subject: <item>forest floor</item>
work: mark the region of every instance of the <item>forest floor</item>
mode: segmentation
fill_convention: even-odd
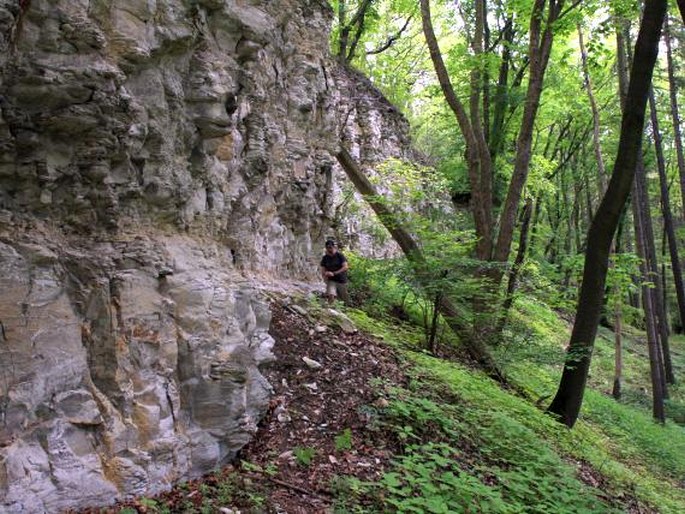
[[[351,327],[326,308],[309,309],[287,298],[272,302],[271,334],[275,340],[274,353],[277,359],[262,371],[275,390],[267,413],[253,442],[242,450],[233,464],[200,479],[181,484],[172,490],[153,498],[136,499],[105,509],[85,510],[83,514],[185,513],[198,512],[232,514],[263,513],[311,514],[345,512],[345,495],[355,495],[354,505],[372,513],[383,509],[383,498],[355,494],[354,483],[378,482],[391,467],[393,460],[403,453],[406,443],[398,438],[397,432],[378,422],[377,414],[389,404],[383,393],[392,387],[406,387],[408,382],[407,366],[389,344]],[[607,495],[603,497],[609,504],[620,505],[623,512],[653,512],[622,493],[620,500]],[[604,477],[589,465],[578,467],[578,478],[586,484],[601,490]],[[478,463],[482,456],[479,448],[465,444],[459,450],[462,461]]]

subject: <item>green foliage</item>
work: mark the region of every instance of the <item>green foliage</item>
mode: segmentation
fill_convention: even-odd
[[[411,0],[375,0],[370,6],[364,21],[362,34],[352,62],[354,66],[373,78],[375,83],[380,85],[385,95],[396,105],[402,108],[408,106],[412,99],[412,88],[420,80],[422,71],[426,69],[428,58],[421,46],[422,38],[419,15],[417,15],[418,3]],[[348,24],[362,2],[358,0],[330,0],[334,13],[334,20],[331,36],[331,46],[333,54],[338,54],[341,32],[341,21],[339,15],[339,7],[342,2],[346,8],[346,15],[342,23]],[[388,45],[389,40],[391,44],[379,54],[378,50]]]
[[[476,319],[473,307],[474,301],[491,302],[491,294],[482,279],[475,277],[473,272],[480,263],[468,257],[473,245],[472,233],[445,232],[428,234],[422,239],[425,262],[419,271],[405,259],[371,260],[352,255],[349,263],[354,272],[351,276],[350,293],[354,303],[371,315],[383,319],[391,315],[395,318],[424,329],[423,343],[412,333],[407,334],[407,343],[420,346],[425,345],[426,333],[432,319],[435,298],[438,293],[448,296],[459,308],[461,316],[471,324]],[[444,334],[444,320],[439,320],[438,334]]]
[[[312,462],[316,454],[316,449],[309,447],[296,447],[293,451],[297,464],[304,467],[308,467]]]
[[[343,432],[335,437],[335,448],[337,452],[352,450],[352,433],[350,428],[346,428]]]
[[[346,503],[351,513],[361,502],[376,501],[378,506],[370,511],[389,509],[401,512],[463,512],[477,504],[481,512],[618,512],[629,507],[604,503],[603,494],[579,481],[579,470],[593,469],[604,490],[616,497],[623,491],[629,491],[645,504],[658,507],[661,512],[681,512],[685,504],[685,494],[676,484],[685,473],[685,434],[671,422],[664,427],[652,422],[647,397],[641,402],[618,403],[600,392],[588,389],[581,418],[571,432],[544,413],[534,403],[555,390],[570,326],[543,302],[533,297],[519,297],[512,315],[516,322],[509,332],[511,337],[528,337],[511,344],[509,358],[501,358],[510,380],[521,394],[514,396],[486,377],[461,366],[419,353],[403,351],[411,364],[413,378],[407,389],[384,389],[384,395],[391,400],[388,407],[373,417],[380,430],[392,430],[405,448],[381,480],[373,484],[359,484],[362,492]],[[650,381],[642,343],[626,337],[626,391],[637,391]],[[601,388],[610,387],[612,352],[612,339],[600,333],[590,376],[591,384]],[[373,331],[398,348],[407,348],[393,326],[355,310],[351,313],[360,328]],[[685,366],[685,357],[679,361],[680,347],[685,348],[685,340],[674,340],[677,367]],[[685,402],[675,399],[670,410],[682,409]],[[679,388],[674,389],[674,397],[683,398]]]
[[[625,319],[624,322],[629,323],[635,322],[637,313],[624,305],[625,299],[629,293],[634,293],[637,289],[637,285],[635,284],[634,277],[639,275],[640,260],[638,256],[632,253],[612,254],[610,266],[607,273],[606,284],[608,291],[608,304],[612,311],[620,309]]]
[[[395,461],[393,469],[385,474],[379,484],[383,489],[383,499],[400,512],[462,512],[472,509],[484,512],[603,512],[613,510],[597,499],[597,492],[579,482],[573,472],[535,432],[503,413],[466,403],[464,397],[455,397],[455,390],[442,391],[434,389],[441,386],[421,381],[414,386],[421,393],[402,390],[393,390],[394,398],[386,412],[387,422],[407,444],[403,455]]]
[[[377,486],[394,510],[428,512],[465,511],[469,508],[497,512],[567,512],[612,510],[597,498],[598,492],[582,485],[568,461],[599,470],[613,492],[628,488],[643,501],[668,512],[683,511],[684,493],[673,484],[685,474],[685,452],[682,429],[669,422],[664,428],[653,423],[649,411],[649,369],[642,340],[625,336],[624,396],[620,403],[608,398],[613,374],[613,334],[602,329],[595,348],[590,378],[581,419],[572,432],[565,430],[529,402],[549,398],[557,384],[571,325],[557,316],[573,314],[582,277],[588,213],[596,207],[599,196],[589,121],[591,109],[583,88],[575,24],[583,24],[594,95],[600,108],[602,150],[607,163],[615,153],[620,118],[615,79],[614,20],[608,13],[637,20],[638,4],[634,1],[605,4],[594,1],[584,3],[554,27],[556,38],[536,126],[535,145],[525,192],[539,207],[534,223],[535,237],[520,276],[518,292],[502,344],[494,352],[522,398],[513,397],[479,375],[452,364],[409,353],[419,371],[421,394],[433,387],[426,397],[418,397],[415,390],[398,392],[386,412],[386,421],[407,448]],[[473,278],[483,264],[470,259],[474,244],[471,219],[461,212],[446,217],[437,200],[451,193],[466,206],[471,189],[467,175],[463,138],[435,80],[416,18],[404,36],[386,54],[359,57],[355,62],[410,116],[417,144],[434,163],[438,173],[392,159],[380,165],[375,179],[387,203],[422,242],[427,266],[418,271],[402,259],[371,261],[354,256],[351,294],[364,311],[352,313],[359,327],[374,331],[395,347],[416,350],[423,346],[417,327],[426,326],[437,291],[454,298],[465,321],[475,321],[473,303],[495,303],[487,284]],[[432,1],[434,25],[453,84],[469,84],[469,73],[476,67],[497,78],[499,60],[496,52],[475,57],[467,39],[473,23],[472,5]],[[620,308],[624,323],[638,323],[642,314],[626,304],[627,294],[633,291],[638,261],[634,254],[615,255],[607,277],[607,319]],[[501,152],[495,162],[495,203],[503,198],[511,174],[517,129],[526,87],[517,85],[506,90],[507,119]],[[415,11],[417,2],[397,2],[375,1],[362,42],[367,49],[378,45]],[[511,69],[523,69],[531,2],[518,1],[492,7],[489,22],[500,28],[506,15],[513,14],[516,37],[510,48],[514,55]],[[676,386],[667,407],[671,419],[685,420],[684,392]],[[366,220],[364,228],[385,243],[389,235],[376,221]],[[464,445],[481,448],[482,459],[476,463],[465,460]],[[347,494],[354,500],[366,486],[357,483]],[[468,105],[469,86],[458,88],[457,95]],[[653,151],[645,147],[647,166],[653,161]],[[582,201],[593,204],[573,211]]]
[[[341,476],[337,475],[332,477],[330,485],[330,490],[334,498],[333,512],[336,514],[347,514],[369,512],[361,504],[362,501],[369,492],[369,484],[361,481],[357,477],[351,476]]]

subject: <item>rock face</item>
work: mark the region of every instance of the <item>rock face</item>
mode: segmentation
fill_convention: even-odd
[[[0,243],[3,294],[0,300],[4,334],[0,372],[2,376],[2,424],[0,428],[0,483],[4,512],[57,512],[69,506],[108,503],[115,497],[159,491],[178,479],[199,475],[233,456],[254,431],[267,403],[271,389],[256,367],[271,358],[272,339],[268,334],[270,312],[253,288],[230,272],[230,258],[222,247],[179,236],[92,242],[83,249],[52,234],[42,240],[34,233],[30,239]]]
[[[251,436],[268,403],[270,389],[258,367],[271,359],[268,306],[255,284],[272,278],[310,278],[315,274],[322,240],[332,231],[336,147],[343,136],[364,163],[395,153],[406,141],[406,122],[363,79],[335,65],[326,52],[331,11],[325,0],[155,0],[116,2],[109,0],[0,0],[0,329],[0,512],[48,512],[111,503],[117,498],[157,492],[180,480],[197,476],[230,459]]]

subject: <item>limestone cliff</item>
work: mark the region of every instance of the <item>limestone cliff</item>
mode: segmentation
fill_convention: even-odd
[[[258,368],[272,358],[268,306],[259,291],[261,280],[312,278],[323,238],[330,232],[335,178],[334,154],[342,136],[365,163],[404,150],[407,123],[361,78],[336,65],[326,50],[331,13],[325,0],[0,0],[0,345],[0,512],[54,512],[64,508],[111,503],[115,498],[154,493],[179,480],[197,476],[230,459],[251,436],[268,403],[270,388]]]

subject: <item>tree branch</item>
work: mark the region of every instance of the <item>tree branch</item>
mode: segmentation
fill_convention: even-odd
[[[401,36],[404,31],[408,28],[409,24],[413,17],[411,14],[403,26],[395,35],[388,37],[387,41],[382,45],[373,50],[365,52],[368,55],[374,55],[379,54],[391,47]]]

